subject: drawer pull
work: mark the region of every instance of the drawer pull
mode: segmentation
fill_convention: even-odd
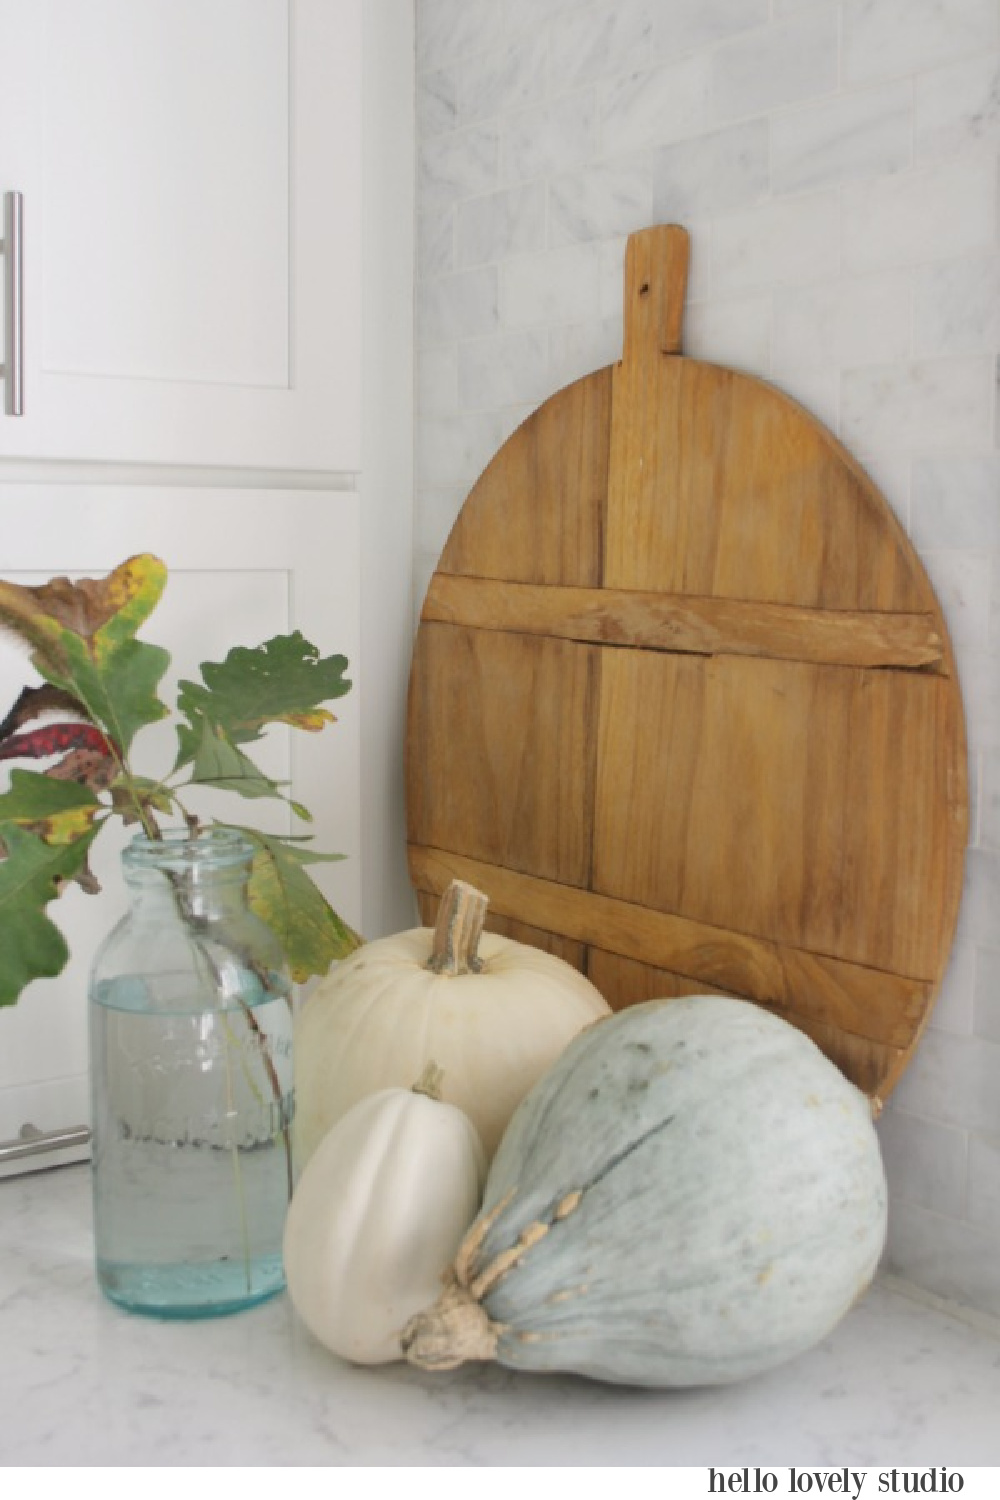
[[[23,295],[22,272],[23,224],[23,198],[21,192],[9,191],[4,193],[3,249],[5,264],[4,288],[5,324],[3,373],[5,377],[5,394],[4,409],[7,416],[21,416],[23,412]]]
[[[30,1123],[22,1126],[18,1137],[12,1140],[0,1141],[0,1164],[37,1154],[87,1144],[91,1138],[91,1129],[87,1126],[74,1126],[43,1132]]]

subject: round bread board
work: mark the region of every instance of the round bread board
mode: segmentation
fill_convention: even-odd
[[[555,393],[516,430],[489,464],[461,509],[424,600],[411,668],[406,745],[408,859],[424,922],[433,923],[438,898],[453,877],[471,881],[491,898],[488,926],[559,954],[588,974],[614,1008],[661,996],[720,991],[753,1000],[801,1027],[878,1106],[898,1080],[922,1032],[946,967],[961,895],[968,812],[964,719],[956,668],[942,612],[923,567],[886,501],[850,453],[810,414],[767,382],[680,353],[689,243],[684,229],[669,224],[633,234],[626,249],[623,359]]]

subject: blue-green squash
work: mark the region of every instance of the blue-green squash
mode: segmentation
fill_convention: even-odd
[[[717,996],[695,996],[636,1005],[582,1031],[524,1099],[510,1121],[488,1175],[483,1209],[464,1239],[439,1302],[410,1321],[400,1338],[406,1358],[422,1368],[451,1368],[467,1359],[491,1359],[517,1370],[574,1372],[598,1380],[644,1386],[685,1386],[733,1382],[780,1364],[819,1342],[838,1322],[873,1278],[885,1242],[887,1193],[869,1102],[801,1031],[751,1003]]]

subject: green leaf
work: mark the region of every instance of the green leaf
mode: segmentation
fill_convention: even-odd
[[[247,798],[272,798],[281,796],[280,784],[270,779],[245,755],[228,741],[223,731],[205,720],[201,726],[201,739],[195,756],[191,779],[193,783],[234,791]]]
[[[206,720],[224,731],[231,744],[236,745],[258,740],[267,723],[281,722],[316,733],[334,718],[318,705],[345,695],[352,685],[343,675],[348,663],[343,654],[321,658],[317,649],[297,631],[290,635],[278,636],[255,648],[234,647],[222,663],[201,663],[203,685],[183,679],[179,685],[178,710],[190,723],[178,729],[179,749],[177,767],[196,758],[203,724]]]
[[[343,856],[318,854],[302,847],[301,843],[247,829],[241,831],[255,846],[249,891],[250,907],[274,932],[282,945],[294,982],[301,983],[312,975],[324,975],[334,961],[345,957],[361,945],[362,940],[337,914],[302,866],[337,859]]]
[[[19,769],[11,771],[10,789],[0,796],[0,822],[29,823],[46,819],[54,815],[79,809],[99,809],[102,805],[90,788],[77,782],[59,780],[42,773]]]
[[[58,896],[64,882],[72,880],[83,866],[97,830],[96,826],[70,844],[51,845],[11,823],[0,826],[0,834],[8,856],[0,862],[0,971],[0,1007],[14,1002],[33,979],[60,974],[69,956],[65,939],[44,910],[49,902]]]

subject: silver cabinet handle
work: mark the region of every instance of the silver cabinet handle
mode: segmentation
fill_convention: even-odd
[[[5,332],[3,372],[5,376],[5,413],[10,416],[21,416],[23,412],[23,293],[22,270],[23,226],[23,198],[21,192],[9,191],[4,193],[4,223],[3,248],[5,263]]]
[[[40,1153],[87,1144],[91,1137],[90,1127],[85,1126],[67,1127],[43,1133],[31,1124],[25,1124],[16,1139],[0,1142],[0,1164]]]

